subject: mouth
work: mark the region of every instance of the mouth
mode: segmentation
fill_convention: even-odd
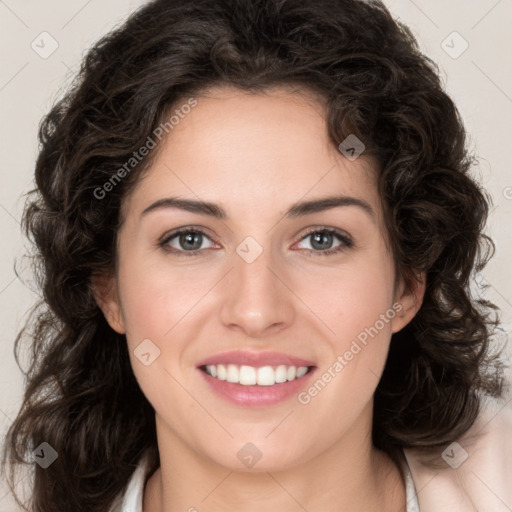
[[[282,353],[274,352],[231,351],[215,355],[200,362],[197,367],[209,389],[217,396],[239,407],[266,407],[279,404],[291,399],[307,386],[318,367],[311,361]]]
[[[203,365],[198,368],[213,378],[235,384],[239,384],[243,386],[272,386],[300,379],[312,371],[315,366],[299,366],[287,365],[269,366],[271,365],[257,367],[247,365],[225,364],[213,364],[209,365]]]

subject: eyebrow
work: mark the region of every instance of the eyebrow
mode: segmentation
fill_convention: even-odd
[[[372,220],[375,221],[376,215],[370,204],[362,199],[348,196],[331,196],[323,198],[295,203],[288,209],[284,216],[286,218],[296,218],[338,207],[354,206],[359,208],[369,215]],[[211,202],[179,198],[177,197],[169,197],[160,199],[145,208],[141,215],[141,217],[152,211],[169,208],[178,208],[190,212],[213,217],[220,219],[226,219],[228,216],[226,212],[220,205]]]

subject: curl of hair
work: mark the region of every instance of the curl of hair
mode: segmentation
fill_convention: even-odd
[[[31,464],[35,473],[31,510],[39,512],[66,510],[105,512],[126,485],[144,450],[151,451],[153,471],[159,464],[153,409],[141,391],[131,369],[125,337],[110,329],[92,294],[90,282],[92,275],[114,271],[121,202],[158,152],[154,150],[120,180],[118,172],[179,103],[214,86],[225,85],[260,93],[275,86],[292,86],[314,93],[326,105],[329,136],[335,146],[353,133],[366,144],[365,152],[379,161],[379,186],[397,274],[410,286],[420,271],[426,272],[426,291],[422,306],[411,323],[392,337],[388,360],[375,394],[373,443],[393,456],[397,449],[443,446],[468,430],[477,416],[482,393],[499,397],[503,386],[499,360],[491,348],[492,333],[499,320],[489,316],[495,305],[471,294],[472,271],[481,271],[494,251],[493,243],[483,232],[491,200],[469,174],[473,162],[466,147],[464,128],[457,109],[440,85],[437,66],[420,52],[410,29],[393,19],[385,7],[375,0],[156,0],[135,12],[124,24],[98,41],[86,56],[73,86],[43,120],[39,134],[41,146],[35,169],[36,188],[31,193],[24,214],[24,228],[37,247],[35,270],[42,297],[15,343],[15,358],[24,335],[31,340],[31,358],[22,407],[7,434],[2,463],[19,464]],[[60,455],[47,469],[40,468],[28,455],[45,441]],[[109,192],[97,197],[108,181]]]

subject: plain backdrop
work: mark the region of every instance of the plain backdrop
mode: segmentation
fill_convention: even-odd
[[[145,2],[134,0],[44,0],[0,0],[0,27],[1,41],[0,96],[1,122],[0,218],[1,240],[0,263],[0,430],[3,436],[22,403],[23,376],[14,359],[13,350],[14,339],[26,319],[28,310],[35,300],[30,268],[22,257],[27,245],[20,228],[25,193],[32,187],[34,163],[38,152],[37,132],[40,120],[73,77],[86,50],[101,36],[124,20],[129,13]],[[384,0],[392,14],[408,25],[418,39],[421,49],[439,65],[445,88],[460,110],[469,134],[469,144],[480,160],[473,172],[492,196],[494,203],[487,231],[495,241],[497,252],[479,279],[490,285],[484,295],[501,308],[502,327],[501,338],[506,340],[512,324],[512,238],[510,225],[512,220],[512,178],[509,155],[512,131],[512,40],[509,33],[512,20],[512,0]],[[0,511],[14,510],[4,484],[0,483]],[[19,277],[15,273],[15,261]]]

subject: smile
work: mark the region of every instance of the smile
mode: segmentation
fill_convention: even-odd
[[[215,365],[206,365],[200,368],[209,375],[219,380],[241,385],[248,386],[254,385],[261,386],[271,386],[299,379],[305,375],[310,371],[311,367],[305,366],[296,366],[280,365],[275,367],[271,366],[265,366],[257,367],[245,365],[226,364],[217,364]]]

